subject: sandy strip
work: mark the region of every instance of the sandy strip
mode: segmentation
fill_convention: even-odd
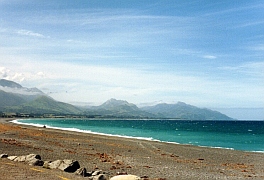
[[[0,154],[5,153],[12,155],[24,155],[34,153],[41,155],[43,160],[71,159],[79,160],[81,167],[86,167],[88,171],[99,169],[108,172],[113,176],[119,173],[125,173],[138,175],[144,179],[168,180],[183,179],[264,179],[264,153],[256,153],[230,150],[199,147],[188,145],[182,145],[154,142],[143,140],[104,136],[91,134],[72,132],[14,124],[9,122],[10,119],[0,119]],[[0,174],[3,174],[3,179],[18,179],[24,175],[29,179],[45,179],[63,179],[60,177],[71,179],[86,179],[72,174],[50,170],[41,171],[42,169],[33,170],[26,165],[19,163],[11,162],[15,165],[10,165],[8,160],[0,159]]]

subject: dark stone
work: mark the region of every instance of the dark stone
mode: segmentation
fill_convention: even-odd
[[[7,158],[9,156],[6,154],[2,154],[1,153],[0,158]]]
[[[67,160],[63,160],[61,164],[59,165],[58,169],[59,169],[66,172],[74,172],[78,169],[80,168],[79,162],[74,160],[69,160],[65,159]]]
[[[109,177],[107,175],[103,174],[99,174],[99,175],[93,177],[93,180],[109,180]]]

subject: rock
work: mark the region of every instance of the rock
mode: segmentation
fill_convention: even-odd
[[[2,154],[1,153],[0,158],[7,158],[9,156],[6,154]]]
[[[107,175],[103,174],[100,174],[95,176],[94,175],[93,180],[109,180],[109,177]]]
[[[28,165],[37,166],[43,166],[44,162],[41,160],[41,156],[36,154],[30,154],[26,156],[25,157],[25,162],[27,162],[30,164]]]
[[[88,172],[85,174],[89,177],[92,177],[93,171],[92,172]]]
[[[41,159],[40,155],[32,154],[28,154],[30,155],[22,156],[12,156],[6,157],[9,159],[16,162],[26,162],[30,164],[28,165],[38,166],[42,166],[44,163]]]
[[[48,168],[51,169],[57,169],[62,162],[62,160],[55,160],[57,161],[52,161],[52,162],[48,164]]]
[[[66,172],[74,172],[78,169],[80,168],[79,162],[74,160],[70,160],[66,159],[67,160],[63,160],[61,164],[59,165],[58,169],[59,169]]]
[[[50,162],[45,162],[43,165],[44,168],[53,169],[59,169],[66,172],[75,172],[78,168],[79,170],[80,166],[78,162],[78,161],[73,160],[69,160],[65,159],[67,160],[58,160],[48,163]]]
[[[111,180],[140,180],[141,178],[137,176],[133,175],[117,175],[119,176],[115,176],[111,178],[109,179]]]
[[[31,160],[32,159],[37,159],[41,160],[41,156],[36,154],[30,154],[26,156],[26,160],[27,162]]]
[[[43,168],[50,169],[50,167],[49,167],[51,162],[53,161],[44,161]]]
[[[87,172],[86,168],[80,168],[76,170],[75,173],[77,175],[79,175],[85,177],[87,176]]]
[[[92,174],[92,176],[96,176],[100,174],[102,172],[98,170],[99,171],[94,171]]]
[[[16,156],[9,156],[6,158],[12,161],[13,161],[18,157]]]
[[[14,161],[19,162],[25,162],[26,160],[26,156],[19,156],[15,159],[14,160]]]
[[[42,160],[38,159],[30,159],[32,160],[28,161],[29,165],[34,166],[43,166],[44,162]]]

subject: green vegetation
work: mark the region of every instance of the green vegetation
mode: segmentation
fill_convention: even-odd
[[[10,93],[0,89],[0,111],[3,116],[30,117],[28,116],[37,117],[75,117],[108,118],[161,118],[172,119],[195,120],[230,120],[233,119],[219,112],[207,109],[203,109],[180,102],[176,104],[160,104],[143,108],[139,108],[134,104],[121,100],[111,99],[99,106],[95,106],[88,108],[78,108],[70,104],[59,102],[46,95],[36,88],[25,88],[18,84],[11,81],[1,80],[0,85],[1,89],[9,88],[9,92],[12,88],[14,92]]]
[[[0,109],[2,109],[7,106],[15,106],[20,105],[26,102],[24,99],[14,94],[5,92],[1,90],[0,91]]]
[[[191,120],[231,120],[233,119],[219,112],[204,108],[200,108],[190,105],[186,104],[182,102],[178,102],[177,104],[158,104],[154,106],[151,106],[142,108],[142,110],[149,112],[161,117],[166,118],[173,118]]]
[[[22,113],[28,113],[33,114],[31,113],[40,114],[45,114],[49,113],[54,114],[80,114],[81,112],[81,110],[76,107],[72,105],[60,102],[58,102],[54,100],[49,97],[45,96],[41,96],[30,102],[27,102],[23,104],[18,106],[7,107],[6,106],[5,111],[11,112]]]

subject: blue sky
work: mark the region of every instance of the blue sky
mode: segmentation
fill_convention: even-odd
[[[168,0],[114,0],[110,1],[94,0],[81,1],[59,0],[49,1],[19,0],[0,0],[0,78],[17,81],[24,86],[37,87],[56,99],[65,102],[84,102],[98,105],[110,98],[123,99],[139,105],[163,102],[174,103],[181,101],[201,107],[216,108],[264,108],[264,2],[255,0],[216,1],[206,0],[188,0],[184,1]],[[264,118],[263,112],[260,117]]]

